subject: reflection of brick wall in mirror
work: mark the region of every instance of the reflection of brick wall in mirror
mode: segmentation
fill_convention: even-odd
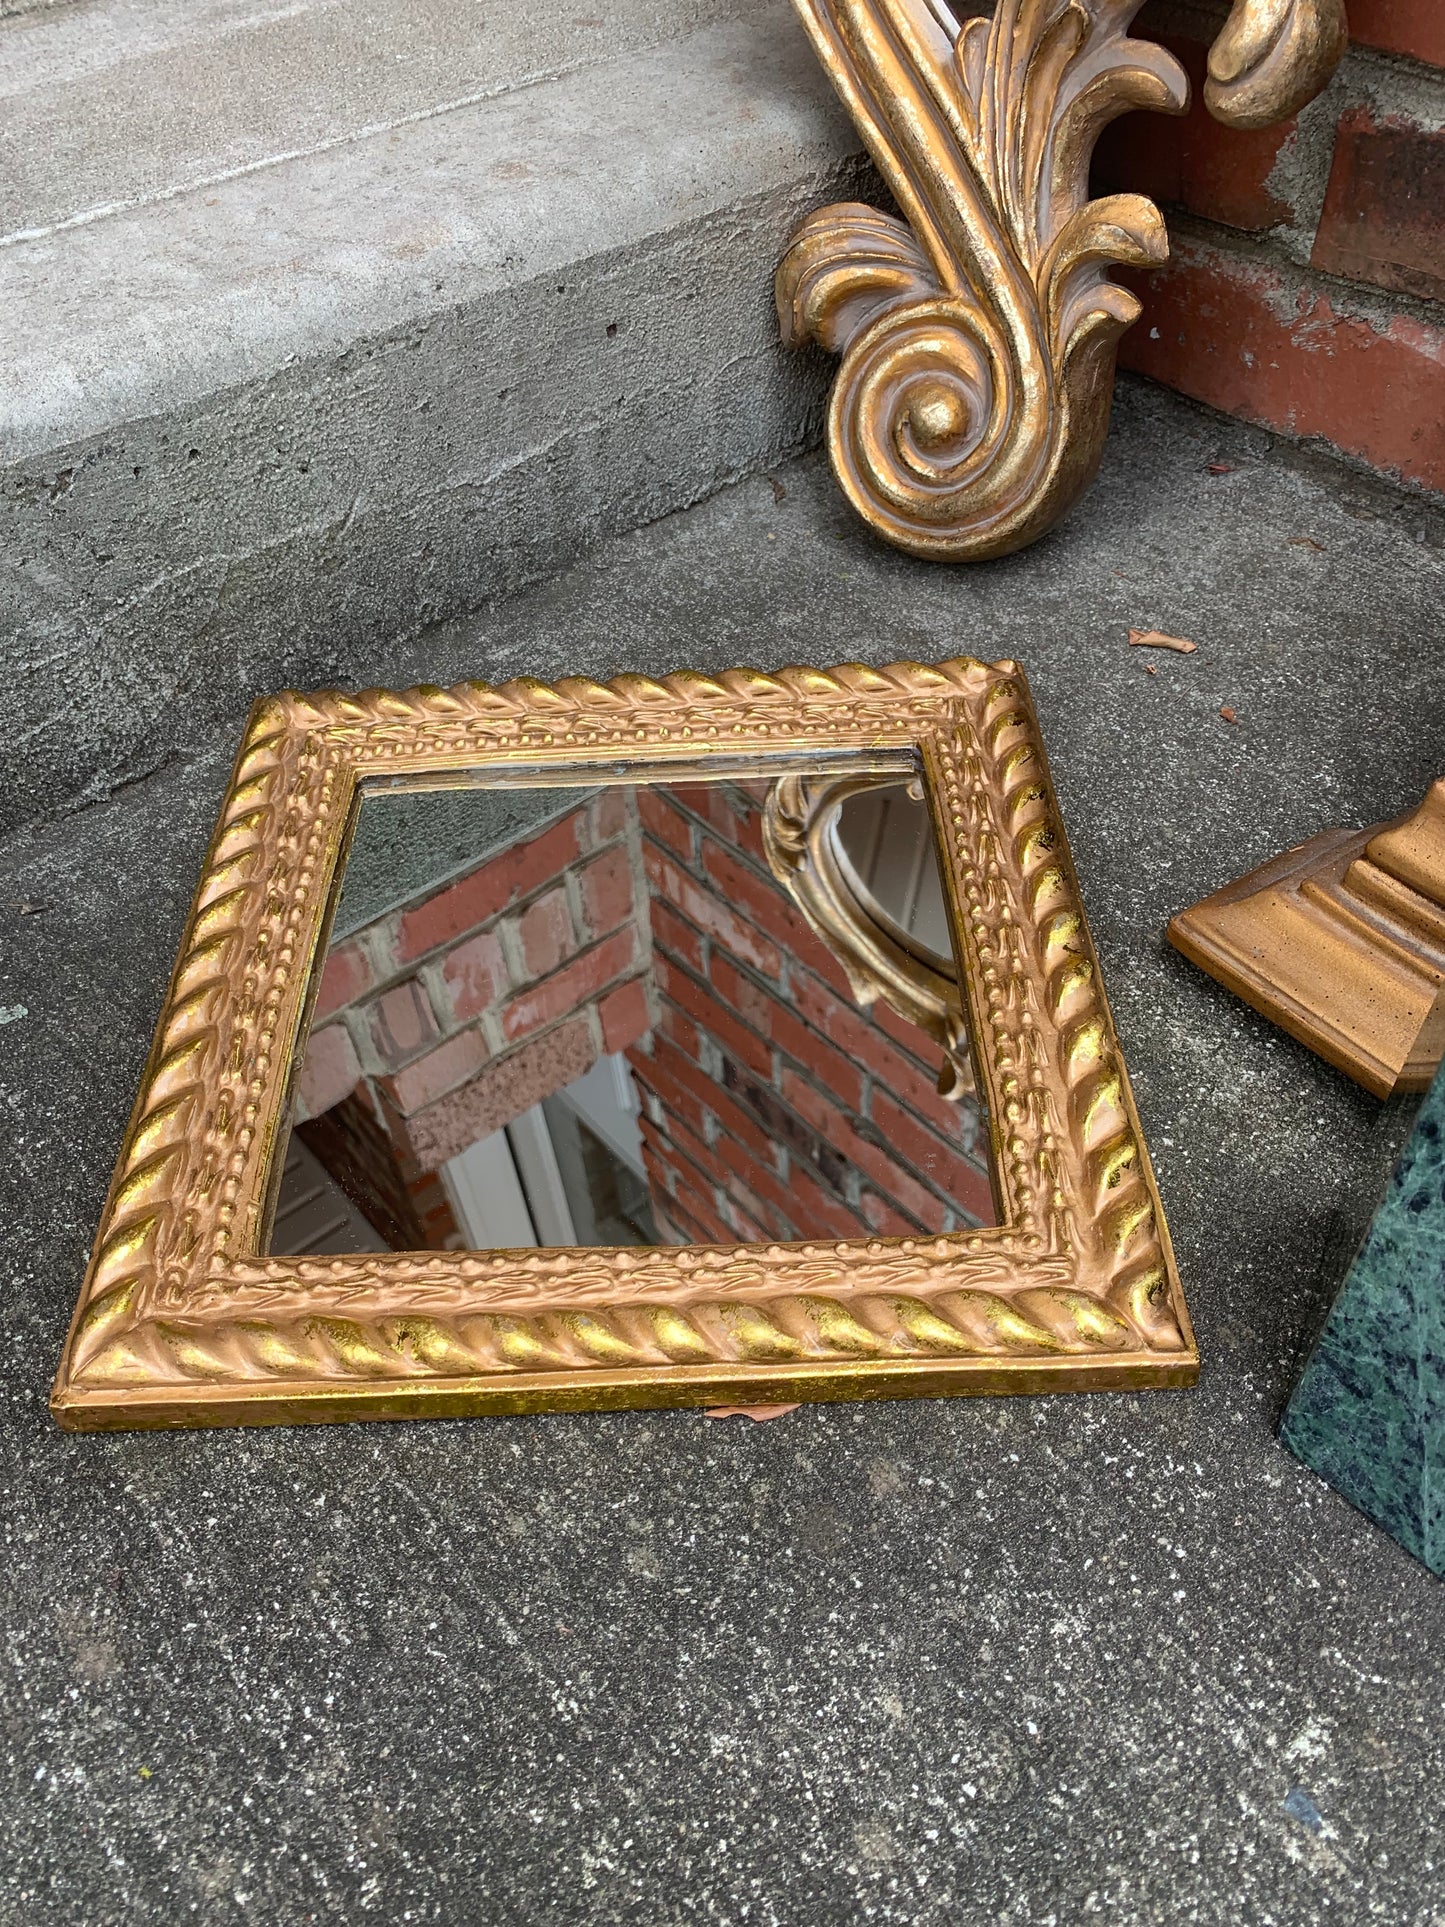
[[[449,1160],[583,1074],[602,1052],[624,1050],[652,1021],[643,976],[648,961],[646,933],[638,924],[635,880],[639,851],[635,814],[624,791],[609,790],[465,873],[353,933],[327,953],[297,1099],[297,1120],[315,1119],[345,1101],[365,1106],[383,1123],[430,1248],[455,1248],[463,1242],[438,1172]]]
[[[652,910],[654,973],[661,1023],[648,1048],[631,1052],[634,1073],[646,1096],[644,1132],[656,1213],[688,1241],[911,1234],[994,1220],[984,1139],[976,1104],[946,1102],[935,1090],[942,1055],[927,1037],[880,1002],[867,1010],[853,1002],[844,972],[766,868],[759,827],[763,787],[702,786],[638,792]]]
[[[927,1037],[880,1004],[869,1012],[852,1002],[842,970],[766,869],[759,829],[762,786],[712,785],[656,790],[608,789],[460,877],[348,936],[327,957],[299,1091],[298,1120],[359,1106],[384,1127],[385,1138],[352,1130],[351,1193],[368,1209],[356,1187],[355,1144],[389,1141],[427,1245],[440,1249],[462,1242],[437,1171],[451,1158],[576,1080],[604,1053],[625,1052],[640,1091],[646,1169],[661,1235],[672,1242],[720,1242],[939,1231],[994,1218],[978,1109],[936,1095],[939,1053]],[[376,1173],[382,1196],[396,1176]]]

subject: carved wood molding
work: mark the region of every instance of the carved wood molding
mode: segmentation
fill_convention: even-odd
[[[1171,53],[1127,34],[1141,0],[999,0],[993,16],[958,23],[937,0],[794,0],[815,49],[893,195],[904,219],[853,202],[820,209],[798,227],[776,273],[775,294],[784,343],[815,343],[843,357],[830,399],[828,441],[834,471],[851,504],[880,535],[911,553],[938,560],[982,560],[1024,547],[1059,520],[1095,476],[1108,430],[1117,340],[1140,313],[1138,298],[1109,279],[1113,265],[1156,266],[1169,254],[1164,222],[1153,202],[1132,193],[1088,200],[1089,159],[1103,126],[1131,108],[1184,113],[1189,81]],[[1323,85],[1344,47],[1342,0],[1239,0],[1212,52],[1207,102],[1220,119],[1250,127],[1289,113]]]
[[[1192,1382],[1198,1363],[1155,1186],[1102,989],[1026,686],[1016,665],[960,662],[639,678],[280,697],[257,706],[234,769],[121,1154],[53,1395],[55,1415],[71,1427],[224,1423],[684,1403]],[[269,1180],[303,1046],[329,905],[363,783],[422,785],[509,765],[557,767],[571,782],[629,765],[682,772],[713,759],[822,753],[922,760],[965,980],[1003,1220],[997,1227],[945,1235],[742,1246],[276,1258],[265,1255]]]
[[[1436,781],[1418,809],[1391,823],[1360,831],[1329,830],[1286,852],[1176,916],[1168,926],[1169,940],[1181,952],[1257,1010],[1379,1097],[1428,1088],[1445,1047],[1445,783]]]

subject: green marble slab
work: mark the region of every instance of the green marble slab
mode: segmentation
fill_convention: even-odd
[[[1445,1071],[1444,1065],[1420,1107],[1417,1120],[1281,1423],[1281,1438],[1288,1448],[1439,1576],[1445,1577]]]

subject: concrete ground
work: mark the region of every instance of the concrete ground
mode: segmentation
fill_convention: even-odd
[[[1352,1170],[1378,1151],[1379,1108],[1165,949],[1168,913],[1312,830],[1404,810],[1445,765],[1445,517],[1144,388],[1126,387],[1102,480],[1063,531],[1022,557],[976,570],[942,570],[885,552],[848,516],[820,462],[807,459],[595,551],[540,593],[348,665],[355,682],[975,653],[1020,656],[1029,671],[1205,1357],[1194,1393],[819,1407],[761,1426],[676,1413],[200,1434],[66,1437],[44,1400],[242,712],[241,691],[218,725],[176,716],[177,761],[92,809],[43,823],[0,852],[0,1076],[8,1149],[0,1178],[8,1314],[0,1916],[6,1923],[658,1922],[1427,1923],[1445,1919],[1437,1829],[1445,1758],[1445,1590],[1278,1448],[1273,1429],[1328,1291],[1321,1258]],[[1193,637],[1199,653],[1147,663],[1124,643],[1130,624]]]

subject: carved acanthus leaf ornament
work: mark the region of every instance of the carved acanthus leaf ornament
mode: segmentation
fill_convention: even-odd
[[[830,402],[828,441],[835,473],[853,506],[876,531],[904,550],[938,560],[982,560],[1024,547],[1060,519],[1095,475],[1107,432],[1117,339],[1141,312],[1137,297],[1108,278],[1113,265],[1151,267],[1168,258],[1166,226],[1152,201],[1130,193],[1089,200],[1087,173],[1096,139],[1107,122],[1134,108],[1183,114],[1190,98],[1187,77],[1172,53],[1127,33],[1142,0],[999,0],[994,16],[957,22],[937,0],[794,0],[815,48],[904,216],[841,202],[810,215],[795,232],[775,277],[780,329],[789,346],[814,342],[843,357]],[[1220,120],[1254,127],[1290,114],[1324,84],[1344,48],[1342,0],[1239,0],[1212,50],[1206,102]]]

